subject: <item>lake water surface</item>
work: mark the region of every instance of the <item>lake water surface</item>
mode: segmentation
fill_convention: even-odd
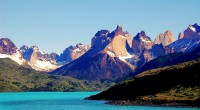
[[[4,92],[0,93],[0,110],[193,110],[196,108],[185,108],[165,107],[159,107],[139,106],[117,106],[105,104],[105,101],[98,101],[84,100],[84,98],[89,96],[92,95],[97,94],[97,92],[19,92],[3,93]]]

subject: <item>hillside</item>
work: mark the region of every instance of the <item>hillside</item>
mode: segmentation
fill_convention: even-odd
[[[92,91],[103,90],[111,86],[112,84],[113,83],[104,81],[100,82],[95,81],[91,82],[82,80],[78,80],[70,77],[65,76],[49,75],[39,72],[36,71],[32,69],[23,67],[19,65],[15,62],[9,59],[0,59],[0,90],[1,92],[18,91]]]
[[[93,96],[91,96],[87,99],[96,100],[113,100],[113,101],[109,103],[116,104],[120,104],[127,105],[131,104],[142,105],[171,105],[169,106],[178,105],[200,106],[200,75],[198,71],[199,71],[200,63],[200,59],[199,59],[191,61],[171,66],[155,69],[148,71],[146,71],[129,80],[127,80],[123,82],[112,87],[106,91],[105,91]]]

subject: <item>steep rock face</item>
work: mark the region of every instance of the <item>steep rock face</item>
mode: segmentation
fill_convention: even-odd
[[[189,25],[189,26],[184,32],[184,33],[179,35],[179,39],[176,41],[170,44],[169,47],[174,49],[174,52],[189,52],[193,50],[199,46],[200,44],[200,26],[197,24],[193,24],[195,25]]]
[[[166,46],[172,43],[172,41],[173,43],[175,39],[173,34],[171,34],[173,33],[169,31],[165,31],[165,32],[158,35],[154,41],[155,44],[163,44],[161,45]]]
[[[200,39],[200,26],[196,23],[192,25],[189,25],[187,29],[182,33],[183,32],[179,33],[178,38],[179,39],[185,38],[194,39]]]
[[[16,62],[20,65],[22,65],[26,62],[23,58],[21,52],[10,39],[6,38],[1,38],[0,41],[0,58],[9,58]]]
[[[197,38],[200,39],[200,27],[197,23],[193,25],[189,25],[189,26],[184,32],[183,38],[191,38],[189,39],[193,38]]]
[[[156,58],[144,64],[140,69],[133,73],[135,74],[132,75],[135,75],[143,72],[149,70],[159,68],[166,66],[169,66],[184,62],[190,61],[193,60],[200,58],[200,45],[199,47],[192,51],[188,53],[173,53],[164,55]]]
[[[63,51],[63,53],[61,53],[61,54],[57,61],[66,62],[70,62],[78,58],[88,51],[90,49],[91,45],[85,45],[80,43],[75,46],[70,46]]]
[[[100,30],[102,31],[98,31],[92,39],[91,42],[91,47],[94,48],[98,51],[104,49],[102,48],[106,48],[104,47],[109,44],[111,40],[111,39],[112,38],[107,36],[111,33],[107,30]]]
[[[129,63],[124,60],[130,55],[126,49],[126,48],[128,44],[130,48],[132,46],[127,43],[131,43],[128,41],[128,37],[130,37],[130,33],[129,35],[128,32],[123,32],[121,26],[117,26],[117,29],[110,33],[108,30],[104,30],[98,31],[92,39],[91,46],[90,50],[88,51],[83,55],[77,59],[67,64],[62,67],[57,69],[51,73],[69,76],[74,77],[79,79],[96,80],[110,80],[115,81],[121,78],[127,77],[132,70],[132,68],[126,63]]]
[[[182,39],[184,36],[184,35],[181,31],[178,36],[178,39]]]
[[[149,50],[145,49],[143,51],[139,56],[139,58],[136,65],[137,65],[137,68],[134,70],[136,70],[146,63],[147,62],[153,59],[152,58],[150,51],[149,53]]]
[[[114,81],[120,78],[127,77],[131,71],[130,67],[116,57],[112,57],[104,52],[100,52],[92,57],[90,57],[87,55],[88,53],[85,54],[76,60],[71,62],[72,63],[67,64],[60,68],[59,68],[51,73],[61,74],[59,75],[69,76],[80,79],[93,80],[112,80]]]
[[[52,52],[49,56],[51,60],[57,60],[59,57],[59,55],[54,52]]]
[[[160,56],[162,56],[170,53],[174,53],[174,52],[173,48],[167,47],[169,46],[164,46],[161,44],[157,44],[153,45],[151,49],[147,50],[148,49],[143,50],[142,54],[140,54],[139,59],[137,63],[137,68],[134,70],[136,71],[142,67],[144,65],[150,61]]]
[[[131,48],[132,45],[131,44],[132,42],[130,41],[131,37],[129,33],[128,32],[124,32],[122,31],[122,27],[118,26],[117,25],[117,29],[110,34],[110,35],[112,39],[108,45],[107,45],[105,49],[108,53],[112,53],[117,57],[121,56],[122,57],[128,56],[130,55],[127,49],[127,48]]]
[[[161,44],[155,44],[155,46],[154,44],[150,50],[149,50],[151,54],[152,59],[156,58],[156,57],[165,55],[170,53],[174,53],[174,52],[173,48],[167,47],[169,46],[164,46]]]
[[[26,61],[28,61],[31,67],[36,70],[41,71],[50,71],[55,69],[59,67],[59,66],[61,66],[56,64],[56,60],[57,60],[59,56],[55,53],[53,53],[49,54],[42,51],[36,46],[32,46],[30,47],[23,45],[25,46],[23,46],[19,49],[22,51],[22,55],[25,60],[26,58]]]
[[[125,32],[123,31],[121,26],[118,25],[116,29],[115,31],[114,29],[114,31],[110,33],[108,30],[104,30],[98,31],[92,39],[92,48],[94,48],[97,52],[103,49],[106,51],[108,51],[108,55],[109,53],[112,57],[113,55],[118,56],[125,56],[129,55],[128,51],[131,49],[132,45],[131,35],[127,32]]]
[[[25,60],[26,59],[28,61],[29,61],[33,58],[30,57],[34,57],[39,60],[51,61],[55,61],[54,62],[58,59],[59,56],[55,53],[53,52],[50,54],[46,53],[40,50],[37,46],[33,46],[29,47],[24,45],[24,47],[23,45],[20,49],[22,52],[22,54]],[[35,54],[37,55],[32,55]]]
[[[1,38],[0,41],[0,53],[3,54],[11,54],[9,55],[16,53],[17,51],[17,47],[15,45],[10,39],[6,38]]]
[[[142,31],[136,35],[133,39],[132,44],[132,52],[135,54],[139,54],[143,52],[143,50],[147,49],[148,50],[155,44],[151,41],[150,37],[147,36],[144,31]]]

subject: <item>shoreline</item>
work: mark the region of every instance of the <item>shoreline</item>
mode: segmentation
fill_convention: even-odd
[[[193,108],[200,108],[200,106],[194,104],[190,104],[178,102],[172,102],[160,103],[156,103],[148,101],[142,101],[138,100],[134,101],[128,100],[111,100],[105,103],[106,104],[120,106],[148,106],[163,107],[173,107],[188,108],[186,107]]]

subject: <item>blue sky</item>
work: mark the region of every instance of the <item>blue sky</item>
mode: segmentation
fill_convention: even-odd
[[[0,38],[7,37],[11,39],[17,46],[19,48],[24,44],[29,46],[36,45],[44,51],[49,53],[54,51],[59,54],[68,46],[78,44],[76,43],[90,44],[91,39],[98,30],[105,29],[112,31],[115,29],[118,24],[123,26],[123,30],[130,32],[133,38],[140,30],[144,30],[149,37],[153,40],[158,34],[163,32],[167,30],[171,30],[176,38],[177,38],[179,32],[181,32],[185,30],[189,24],[200,23],[200,0],[0,0]]]

